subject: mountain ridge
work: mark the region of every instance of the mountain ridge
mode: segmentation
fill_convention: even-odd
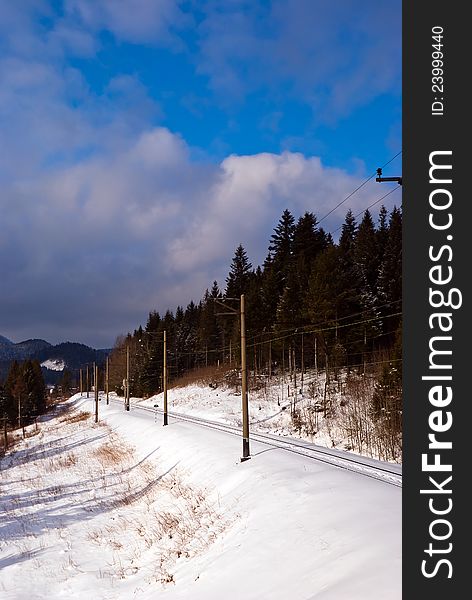
[[[49,361],[58,361],[64,363],[64,370],[76,371],[94,362],[100,365],[104,363],[106,356],[110,354],[111,349],[96,349],[81,343],[68,341],[53,345],[45,340],[33,338],[16,343],[0,335],[0,380],[5,378],[13,361],[36,360],[42,363]],[[52,370],[42,365],[43,374],[47,383],[55,383],[64,371]]]

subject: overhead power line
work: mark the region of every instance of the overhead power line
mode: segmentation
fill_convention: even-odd
[[[376,171],[371,175],[347,196],[320,219],[318,221],[319,224],[350,198],[358,191],[363,187],[371,180],[377,176],[377,171]],[[395,156],[388,161],[381,167],[382,169],[389,164],[403,152],[399,151]]]
[[[391,190],[380,198],[358,213],[353,217],[356,218],[362,214],[367,210],[374,206],[380,202],[388,196],[394,192],[402,188],[396,187]],[[341,223],[341,225],[329,233],[333,234],[335,233],[340,229],[341,229],[343,225]]]

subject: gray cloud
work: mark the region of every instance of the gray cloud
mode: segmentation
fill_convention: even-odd
[[[115,336],[144,322],[150,309],[166,310],[199,298],[215,278],[223,285],[236,244],[244,244],[254,265],[263,261],[269,236],[283,209],[290,208],[296,216],[309,209],[320,217],[358,185],[365,174],[360,166],[357,176],[324,166],[319,158],[290,153],[227,157],[217,165],[189,146],[180,136],[157,124],[161,110],[136,77],[115,76],[99,96],[91,91],[79,71],[65,66],[63,59],[66,48],[82,56],[95,51],[94,40],[77,23],[87,24],[91,32],[107,27],[125,39],[147,40],[151,30],[139,20],[144,16],[164,32],[180,22],[170,2],[159,3],[165,13],[158,13],[154,2],[143,2],[147,10],[127,22],[123,2],[113,3],[117,10],[111,11],[111,3],[76,0],[67,3],[65,15],[50,32],[38,31],[27,17],[36,12],[47,16],[47,2],[27,0],[19,10],[11,3],[0,3],[0,23],[4,24],[3,52],[0,61],[0,184],[0,333],[16,341],[29,337],[43,337],[54,343],[68,339],[104,347],[113,343]],[[350,205],[356,213],[381,195],[374,183],[352,198]],[[234,45],[247,39],[247,23],[230,29],[235,33],[221,50],[224,61]],[[207,46],[202,47],[209,74],[219,65],[211,62],[216,24],[207,26]],[[275,42],[268,40],[256,69],[267,66]],[[322,225],[336,227],[349,206],[345,204]],[[248,51],[241,51],[242,61],[259,48],[248,38]],[[285,73],[297,67],[297,56],[286,58]],[[293,35],[287,25],[284,40]]]
[[[133,328],[145,320],[149,310],[156,307],[161,311],[200,297],[215,277],[223,283],[234,249],[240,242],[245,245],[254,264],[263,261],[267,248],[268,236],[284,208],[289,207],[296,216],[309,209],[321,216],[359,183],[359,178],[338,170],[324,167],[318,158],[289,153],[248,156],[230,156],[218,165],[192,163],[188,147],[182,139],[163,128],[155,128],[136,135],[121,150],[92,157],[78,164],[54,169],[28,183],[15,181],[5,190],[3,198],[0,253],[2,292],[0,303],[0,332],[12,338],[34,335],[54,340],[68,338],[100,345],[109,345],[116,334]],[[372,186],[350,203],[354,210],[361,209],[379,196],[378,188]],[[325,225],[337,223],[348,207],[343,205]]]

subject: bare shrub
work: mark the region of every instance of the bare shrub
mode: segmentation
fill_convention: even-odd
[[[378,387],[378,379],[374,376],[350,374],[346,380],[345,393],[345,405],[340,407],[340,415],[339,424],[348,438],[351,447],[358,452],[378,457],[383,460],[398,460],[401,456],[401,436],[397,428],[392,427],[392,420],[388,414],[375,415],[372,407],[374,395]]]
[[[120,446],[116,444],[105,443],[93,451],[94,455],[102,464],[109,465],[117,464],[123,461],[129,454],[130,450],[126,448],[122,445]]]
[[[217,387],[225,383],[225,376],[229,369],[227,365],[222,365],[220,366],[214,365],[204,367],[200,367],[187,372],[177,379],[169,384],[169,388],[179,388],[194,384],[199,384],[208,385],[212,387]]]
[[[84,421],[88,419],[91,415],[91,413],[86,411],[79,411],[81,412],[69,414],[62,418],[60,420],[61,423],[67,423],[69,424]]]
[[[53,472],[60,469],[67,468],[74,466],[78,463],[78,459],[76,455],[72,451],[67,453],[53,458],[49,458],[45,466],[46,472]]]
[[[361,453],[373,455],[374,437],[374,426],[370,409],[370,404],[374,388],[375,380],[371,377],[352,373],[347,376],[345,387],[345,396],[342,403],[339,408],[339,417],[338,422],[341,429],[343,430],[344,436],[348,438],[350,447]]]

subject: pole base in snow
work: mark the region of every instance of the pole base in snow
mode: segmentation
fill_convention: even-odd
[[[168,425],[168,417],[167,413],[164,413],[164,416],[163,425],[166,426]]]
[[[249,439],[243,439],[243,455],[241,458],[241,462],[244,462],[250,459],[251,458],[250,454],[249,445]]]

